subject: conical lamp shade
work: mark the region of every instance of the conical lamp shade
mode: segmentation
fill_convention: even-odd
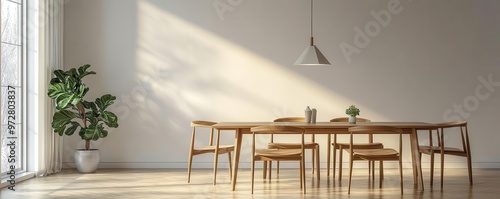
[[[330,63],[321,52],[315,45],[311,45],[306,48],[301,55],[297,60],[295,63],[295,65],[330,65]]]

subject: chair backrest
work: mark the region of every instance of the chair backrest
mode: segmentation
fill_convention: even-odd
[[[198,120],[196,121],[192,121],[191,123],[191,127],[193,127],[192,134],[192,146],[193,148],[196,131],[196,127],[209,128],[211,128],[209,140],[209,146],[213,146],[214,130],[212,126],[218,123],[215,122]]]
[[[353,142],[353,135],[356,134],[371,134],[369,135],[378,134],[386,134],[399,135],[399,153],[401,153],[402,149],[402,136],[403,130],[399,128],[386,126],[354,126],[356,127],[351,127],[347,130],[350,132],[350,143],[352,146]]]
[[[192,127],[205,127],[210,128],[214,125],[218,123],[214,122],[208,121],[203,121],[199,120],[197,121],[192,121],[191,124]]]
[[[444,129],[457,128],[461,129],[460,130],[462,145],[462,150],[466,153],[470,153],[470,148],[468,132],[467,123],[466,121],[451,121],[453,122],[448,122],[438,123],[439,128],[441,131],[438,135],[440,134],[440,139],[437,141],[439,141],[441,146],[446,146],[444,143]]]
[[[467,126],[467,122],[465,121],[453,121],[449,122],[445,122],[436,124],[440,127],[438,128],[442,128],[459,127],[465,127]]]
[[[347,117],[341,117],[337,118],[334,118],[329,121],[331,122],[348,122],[349,120],[349,118]],[[371,120],[363,118],[357,117],[356,116],[356,121],[359,122],[371,122]]]
[[[306,122],[306,121],[305,117],[281,117],[283,118],[278,118],[273,121],[275,122]],[[271,134],[270,141],[272,143],[274,142],[274,138],[273,134]],[[313,142],[314,140],[314,135],[312,135],[313,137]]]
[[[301,144],[302,154],[304,151],[304,136],[305,130],[304,128],[289,126],[279,126],[267,125],[265,126],[261,126],[253,127],[252,126],[251,131],[253,135],[252,144],[252,149],[254,152],[255,148],[255,135],[258,134],[272,134],[270,135],[277,134],[300,134],[301,136]]]
[[[251,128],[251,132],[254,134],[303,134],[305,130],[304,129],[304,128],[289,126],[280,126],[269,125],[265,126],[261,126],[253,127]]]
[[[275,122],[306,122],[305,117],[285,117],[281,118],[278,118],[273,121]]]
[[[337,117],[339,118],[334,118],[329,121],[331,122],[347,122],[349,121],[349,117]],[[359,122],[371,122],[371,120],[364,118],[356,117],[356,121]],[[374,135],[370,134],[368,136],[369,143],[373,143],[373,136]],[[336,140],[337,136],[335,134],[334,138],[334,142],[336,142]]]
[[[394,127],[384,126],[354,126],[356,127],[351,127],[349,128],[349,132],[352,134],[400,134],[402,133],[402,129]]]

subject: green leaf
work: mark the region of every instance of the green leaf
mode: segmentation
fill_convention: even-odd
[[[85,136],[86,128],[82,128],[84,127],[80,128],[79,135],[81,138],[82,139],[86,140],[85,139]]]
[[[74,133],[79,126],[80,128],[80,124],[76,122],[72,121],[74,122],[71,122],[71,126],[64,131],[64,134],[69,136],[74,134]]]
[[[84,135],[84,139],[87,140],[91,140],[95,141],[99,139],[100,137],[104,135],[107,136],[107,131],[106,133],[102,132],[104,131],[104,128],[101,123],[100,125],[97,126],[91,125],[87,128]]]
[[[75,106],[80,102],[82,101],[82,98],[78,95],[72,95],[72,98],[70,104],[74,105]]]
[[[90,90],[88,89],[90,88],[86,87],[81,96],[82,96],[82,97],[86,95],[86,93]]]
[[[80,85],[77,91],[78,91],[78,95],[81,96],[85,96],[83,95],[87,92],[84,90],[88,89],[85,84],[80,84]]]
[[[62,136],[66,127],[67,126],[61,126],[63,127],[55,128],[54,129],[54,133],[56,133],[60,135],[61,136]]]
[[[107,95],[103,95],[101,98],[97,98],[95,101],[100,110],[102,111],[106,110],[108,106],[112,105],[116,99],[116,97],[110,94],[105,94]]]
[[[86,109],[90,109],[95,112],[99,111],[97,109],[97,108],[96,104],[93,102],[84,101],[82,102],[84,106]]]
[[[113,113],[108,111],[105,111],[100,114],[102,115],[99,115],[99,119],[104,122],[107,126],[112,128],[116,128],[120,125],[118,125],[118,120],[117,116]]]
[[[90,64],[86,64],[84,65],[79,67],[78,69],[78,73],[80,74],[84,74],[87,69],[91,66]]]
[[[85,71],[92,65],[88,64],[85,64],[87,65],[84,65],[78,68],[78,77],[81,79],[86,76],[92,74],[96,74],[96,72],[92,71]]]
[[[48,90],[48,93],[47,93],[50,98],[55,99],[59,97],[61,95],[66,93],[66,88],[64,83],[54,83],[56,84],[51,84]]]
[[[65,83],[68,92],[73,92],[80,93],[78,92],[79,86],[77,88],[77,84],[81,83],[80,82],[80,80],[72,77],[71,77],[67,79],[66,85]]]
[[[56,78],[52,78],[50,82],[50,85],[58,83],[62,83],[60,79]]]
[[[65,83],[65,82],[67,78],[67,73],[62,70],[56,70],[53,72],[57,79],[59,79],[60,82]]]
[[[58,128],[63,127],[70,123],[72,119],[77,118],[78,118],[78,114],[74,112],[67,110],[62,110],[56,112],[53,117],[52,126],[54,128]]]
[[[67,75],[71,77],[76,78],[78,77],[78,73],[76,69],[74,68],[70,68],[72,69],[68,70]],[[79,79],[81,79],[80,77]]]
[[[70,103],[71,102],[72,102],[73,95],[61,95],[56,101],[56,107],[58,110],[62,110],[66,108]]]
[[[108,136],[108,131],[103,129],[103,130],[99,132],[99,136],[100,138],[104,138]]]

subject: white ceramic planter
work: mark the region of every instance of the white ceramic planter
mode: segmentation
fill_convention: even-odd
[[[75,163],[78,171],[82,173],[92,173],[96,171],[100,162],[101,157],[100,156],[100,151],[97,149],[91,149],[87,151],[83,149],[77,149],[75,152]]]
[[[355,124],[356,122],[356,117],[354,116],[349,116],[349,123],[351,124]]]

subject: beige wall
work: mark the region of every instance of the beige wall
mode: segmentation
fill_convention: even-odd
[[[186,167],[190,135],[189,121],[194,120],[237,121],[267,121],[284,116],[301,116],[306,106],[318,108],[318,121],[326,121],[334,117],[345,116],[344,111],[350,104],[356,104],[361,110],[361,116],[377,121],[414,121],[437,122],[462,118],[469,121],[474,167],[500,167],[499,145],[500,133],[497,125],[500,121],[500,57],[500,2],[493,0],[472,1],[466,0],[418,1],[315,0],[314,34],[316,43],[333,66],[294,66],[293,64],[309,42],[309,1],[301,0],[138,0],[72,0],[65,5],[65,66],[69,68],[89,63],[98,74],[87,81],[91,87],[89,99],[105,93],[112,93],[120,99],[113,107],[120,119],[120,128],[110,133],[108,138],[93,144],[102,150],[103,160],[101,167]],[[84,144],[75,136],[65,140],[65,161],[71,166],[73,149]],[[197,167],[211,167],[212,156],[195,158]],[[462,158],[448,158],[449,166],[465,167]],[[225,132],[223,141],[233,142],[232,132]],[[249,162],[248,150],[244,150],[242,161]],[[327,141],[320,135],[323,150]],[[458,144],[459,140],[450,138],[449,142]],[[206,140],[199,139],[196,144],[205,144]],[[265,145],[266,139],[261,137],[260,144]],[[406,155],[404,161],[408,163],[411,159]],[[244,147],[251,143],[246,139]]]

